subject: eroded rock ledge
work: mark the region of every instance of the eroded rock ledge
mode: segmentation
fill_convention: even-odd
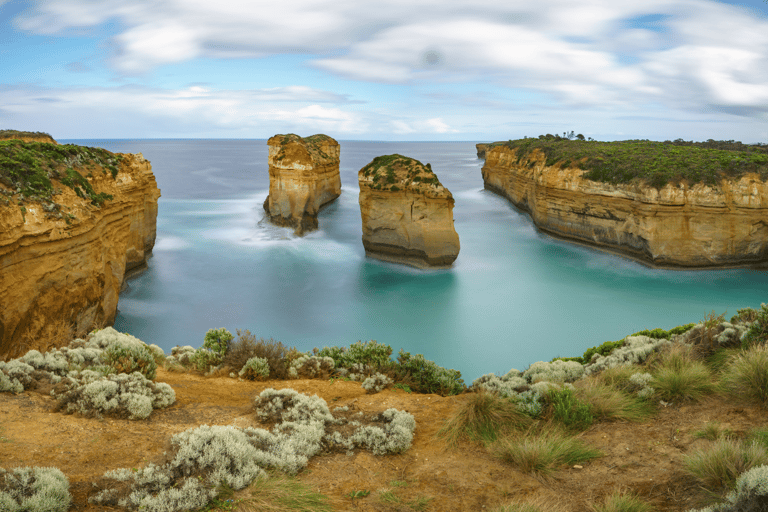
[[[661,268],[762,267],[768,263],[768,182],[761,181],[756,173],[748,174],[738,179],[722,179],[716,187],[698,183],[692,186],[683,183],[666,185],[659,189],[641,183],[617,184],[594,181],[581,177],[586,171],[572,166],[562,167],[560,162],[547,167],[545,155],[537,148],[518,162],[515,149],[500,145],[488,148],[482,172],[485,188],[507,197],[514,205],[530,214],[534,224],[545,232],[630,257],[648,265]]]
[[[309,231],[318,229],[317,214],[321,207],[339,197],[341,190],[339,167],[340,148],[338,142],[327,135],[319,134],[303,138],[293,134],[274,136],[268,140],[270,188],[269,194],[264,203],[264,208],[270,221],[280,226],[293,227],[297,236]]]
[[[377,157],[358,172],[360,189],[359,202],[361,210],[363,234],[362,239],[367,255],[379,259],[421,267],[448,267],[455,261],[460,249],[459,238],[454,228],[453,213],[454,200],[449,190],[442,185],[428,163],[424,165],[415,159],[396,154]]]
[[[96,326],[112,325],[117,311],[118,295],[127,273],[144,265],[155,241],[159,191],[149,162],[140,154],[113,155],[117,164],[110,171],[90,162],[82,165],[71,163],[96,193],[108,194],[113,197],[96,205],[80,189],[64,186],[58,179],[50,179],[56,192],[52,202],[25,201],[22,209],[18,193],[0,182],[0,191],[11,200],[0,201],[0,325],[0,358],[17,357],[32,349],[44,351],[57,345],[63,331],[73,326],[76,334],[86,332]]]

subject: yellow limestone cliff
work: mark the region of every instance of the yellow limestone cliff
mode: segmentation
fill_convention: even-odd
[[[297,236],[318,228],[317,214],[321,207],[339,197],[341,190],[339,167],[340,148],[338,142],[329,136],[319,134],[304,138],[294,134],[272,136],[268,141],[269,151],[268,157],[270,184],[269,194],[264,203],[264,208],[271,222],[281,226],[293,227]]]
[[[459,238],[454,228],[453,213],[454,200],[449,190],[441,184],[429,165],[401,155],[389,155],[376,158],[358,172],[360,190],[359,201],[361,212],[363,234],[362,239],[367,255],[379,259],[421,267],[448,267],[455,261],[460,249]]]
[[[76,334],[85,333],[93,327],[112,324],[117,313],[118,296],[127,273],[144,266],[155,241],[159,191],[149,162],[140,154],[110,155],[118,162],[110,173],[98,165],[74,166],[97,193],[111,194],[113,198],[96,206],[78,190],[65,186],[58,180],[51,180],[58,193],[52,196],[52,202],[25,202],[22,210],[8,184],[0,183],[0,259],[0,358],[18,357],[31,349],[45,350],[56,344],[57,332],[73,326]]]
[[[562,168],[559,163],[548,167],[543,153],[537,149],[518,164],[515,149],[504,146],[488,148],[482,172],[485,188],[505,196],[517,207],[530,214],[535,225],[545,232],[630,257],[649,265],[664,268],[687,268],[763,266],[768,262],[768,183],[761,181],[756,173],[748,174],[739,179],[723,180],[714,188],[701,183],[690,186],[684,182],[676,184],[669,183],[660,189],[640,183],[620,184],[605,183],[582,178],[585,171],[574,167]]]

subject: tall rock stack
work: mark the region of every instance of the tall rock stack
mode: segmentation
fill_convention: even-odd
[[[442,185],[432,170],[430,164],[425,165],[414,159],[397,154],[377,157],[358,172],[360,190],[359,201],[361,212],[363,234],[362,239],[367,255],[375,258],[424,268],[449,266],[455,261],[460,249],[459,238],[454,228],[453,213],[454,200],[449,190]]]
[[[337,198],[341,191],[339,168],[340,147],[337,141],[327,135],[319,134],[303,138],[293,134],[272,136],[268,141],[269,151],[268,161],[269,165],[270,188],[268,196],[264,203],[264,208],[271,222],[280,226],[293,227],[297,236],[318,229],[317,214],[321,207]]]

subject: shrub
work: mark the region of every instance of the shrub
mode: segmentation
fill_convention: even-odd
[[[267,340],[261,339],[256,340],[255,336],[251,334],[248,330],[244,331],[237,330],[238,340],[230,343],[229,348],[223,360],[223,364],[237,370],[242,369],[246,364],[248,360],[254,357],[262,358],[267,360],[270,372],[269,376],[274,379],[284,379],[288,378],[288,364],[286,360],[286,356],[288,351],[287,347],[280,342],[272,339]]]
[[[105,363],[113,368],[118,373],[131,373],[138,371],[148,379],[153,380],[156,375],[157,364],[151,351],[145,346],[123,344],[119,343],[114,343],[107,347],[103,355],[103,359]]]
[[[754,345],[761,344],[765,344],[768,339],[768,304],[761,304],[761,309],[754,314],[752,324],[742,339],[742,348],[748,348]]]
[[[762,512],[768,509],[768,466],[762,465],[751,469],[740,475],[736,480],[735,489],[727,495],[724,503],[719,504],[703,509],[697,512]]]
[[[768,464],[768,454],[763,446],[757,442],[743,442],[730,439],[720,439],[714,442],[710,449],[702,449],[684,457],[683,461],[685,469],[697,478],[703,486],[715,492],[733,488],[737,478],[740,474],[757,466]]]
[[[593,418],[589,405],[578,399],[574,394],[573,390],[566,388],[551,390],[546,394],[546,398],[552,409],[554,419],[560,422],[569,429],[583,430],[589,427],[593,423]]]
[[[171,351],[171,356],[167,357],[165,361],[166,366],[173,366],[174,364],[178,364],[184,367],[188,367],[194,365],[194,358],[196,351],[194,347],[188,345],[186,346],[174,346]]]
[[[515,397],[520,393],[529,390],[529,384],[527,380],[522,377],[522,373],[512,368],[508,373],[501,377],[499,377],[494,374],[486,374],[473,381],[472,388],[479,390],[483,389],[507,397]]]
[[[269,364],[267,359],[258,357],[251,357],[245,364],[239,372],[240,376],[250,380],[261,379],[268,378],[270,371]]]
[[[768,345],[757,345],[751,347],[735,357],[726,365],[723,375],[722,380],[725,389],[734,396],[749,399],[768,407]]]
[[[528,369],[523,372],[522,377],[531,383],[544,381],[549,382],[572,382],[580,378],[584,373],[584,368],[582,364],[572,361],[555,360],[551,362],[537,362],[532,364]]]
[[[536,432],[530,431],[524,436],[497,440],[491,447],[496,456],[507,462],[517,466],[522,472],[546,475],[552,473],[556,467],[565,464],[575,464],[599,457],[601,453],[576,439],[556,430],[550,430],[543,432]]]
[[[368,378],[363,381],[362,386],[366,391],[367,393],[374,394],[380,392],[393,382],[389,377],[377,372],[376,374]]]
[[[607,369],[619,366],[628,366],[638,364],[644,362],[649,355],[656,351],[661,347],[669,343],[669,341],[664,339],[660,340],[644,336],[628,336],[621,346],[615,348],[607,355],[598,354],[593,356],[590,362],[586,363],[585,370],[586,375],[597,373]]]
[[[303,355],[291,361],[288,373],[291,378],[297,378],[301,377],[312,378],[319,377],[323,378],[328,376],[334,368],[334,362],[332,358],[328,357],[321,357],[315,356]]]
[[[459,439],[466,437],[474,441],[490,442],[495,441],[498,437],[516,429],[527,428],[531,423],[530,417],[524,414],[513,400],[482,390],[468,394],[466,401],[462,403],[455,414],[448,420],[444,424],[438,432],[438,436],[446,439],[449,444],[455,444]]]
[[[737,310],[737,315],[733,316],[730,320],[732,324],[739,322],[752,322],[756,320],[758,316],[758,311],[752,308],[746,308]]]
[[[388,367],[392,362],[390,357],[392,353],[392,348],[388,345],[379,343],[373,339],[367,342],[359,341],[350,345],[349,348],[341,347],[325,347],[319,351],[315,349],[314,354],[320,357],[329,357],[333,359],[335,367],[340,368],[348,368],[355,364],[372,367],[374,372],[383,367]]]
[[[423,355],[419,354],[413,356],[409,353],[401,349],[398,355],[398,372],[408,375],[413,381],[418,390],[425,393],[435,393],[443,396],[461,393],[465,387],[459,371],[441,367],[432,361],[426,360]]]
[[[591,363],[595,355],[607,356],[615,349],[624,346],[624,340],[620,340],[618,341],[608,341],[598,346],[587,349],[582,356],[581,361],[584,365]]]
[[[7,512],[65,512],[69,509],[71,502],[68,479],[59,469],[51,467],[25,467],[12,470],[0,469],[0,510]]]
[[[154,409],[167,407],[175,402],[175,393],[169,384],[152,382],[138,372],[130,374],[115,374],[105,377],[94,370],[85,370],[81,372],[71,372],[66,380],[58,387],[54,389],[53,395],[57,400],[55,411],[63,410],[67,413],[78,413],[88,416],[99,417],[104,414],[133,419],[143,419],[148,417]]]
[[[382,455],[388,453],[401,453],[405,451],[411,446],[415,424],[415,418],[410,413],[389,408],[373,420],[384,423],[384,427],[374,426],[362,426],[349,438],[355,445],[368,448],[376,455]]]
[[[276,422],[296,421],[301,422],[316,421],[329,422],[334,420],[330,412],[325,401],[316,395],[310,397],[291,389],[276,390],[271,387],[261,392],[254,400],[257,418],[261,421]]]

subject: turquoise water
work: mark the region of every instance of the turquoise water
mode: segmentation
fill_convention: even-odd
[[[141,152],[150,160],[162,194],[159,204],[157,241],[148,271],[130,281],[128,290],[121,294],[115,327],[170,351],[174,345],[200,346],[209,328],[248,329],[258,337],[273,338],[301,350],[373,339],[426,357],[445,367],[460,370],[467,383],[487,372],[501,373],[558,356],[581,355],[586,348],[648,328],[666,328],[700,320],[712,310],[729,318],[737,309],[767,302],[768,272],[742,269],[697,271],[654,270],[624,258],[551,238],[535,230],[529,217],[498,196],[484,190],[473,142],[408,143],[341,141],[342,196],[319,214],[320,230],[298,239],[288,230],[264,222],[262,204],[268,193],[266,140],[64,140],[121,152]],[[460,255],[450,270],[424,271],[368,259],[364,255],[358,198],[357,171],[378,155],[400,153],[429,163],[455,199],[454,218],[461,245]]]

